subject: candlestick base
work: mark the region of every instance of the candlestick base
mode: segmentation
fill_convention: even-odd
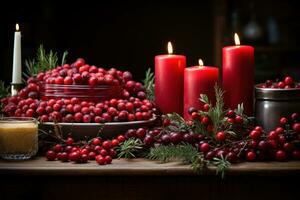
[[[21,88],[22,88],[23,84],[21,83],[11,83],[11,96],[16,96]]]

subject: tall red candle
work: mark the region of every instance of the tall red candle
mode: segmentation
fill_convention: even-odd
[[[236,46],[229,46],[223,48],[223,88],[225,92],[224,96],[225,106],[232,109],[236,108],[238,104],[244,103],[245,113],[248,115],[253,115],[253,96],[254,74],[254,48],[251,46],[240,45],[239,39],[237,34],[235,34],[235,40]]]
[[[183,107],[183,79],[184,69],[186,65],[186,57],[182,55],[173,55],[172,52],[173,51],[171,43],[168,43],[168,48],[169,54],[165,55],[159,55],[155,57],[155,101],[158,108],[165,114],[175,112],[182,115]]]
[[[190,119],[190,114],[189,116],[188,111],[189,107],[193,107],[197,109],[202,109],[203,105],[203,103],[199,101],[200,95],[201,94],[206,94],[208,97],[210,101],[214,102],[215,98],[214,87],[215,85],[218,81],[218,68],[216,67],[203,66],[203,63],[201,59],[199,61],[199,66],[195,66],[187,68],[184,71],[184,118],[186,119]]]

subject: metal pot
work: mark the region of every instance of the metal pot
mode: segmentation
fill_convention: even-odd
[[[258,125],[260,125],[267,131],[273,130],[279,123],[279,119],[284,116],[289,117],[292,113],[296,112],[300,112],[300,89],[296,88],[285,89],[261,88],[256,85],[255,88],[255,118]]]

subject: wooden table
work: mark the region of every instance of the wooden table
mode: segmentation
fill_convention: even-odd
[[[60,198],[73,199],[147,199],[216,199],[297,199],[297,195],[300,175],[300,162],[295,161],[285,162],[259,162],[235,164],[231,166],[226,175],[225,179],[215,175],[215,167],[210,167],[203,175],[196,175],[190,167],[175,162],[163,164],[156,162],[143,159],[129,159],[114,160],[112,165],[99,166],[95,161],[85,164],[63,163],[56,161],[50,162],[41,157],[38,157],[34,159],[20,162],[0,161],[0,174],[1,180],[0,199],[56,199]]]

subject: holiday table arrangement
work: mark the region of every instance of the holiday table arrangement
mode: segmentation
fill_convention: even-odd
[[[83,58],[78,58],[74,63],[66,64],[66,51],[59,64],[57,54],[51,51],[47,53],[41,45],[35,59],[26,61],[27,69],[25,87],[17,89],[13,83],[11,97],[8,93],[9,89],[1,82],[1,108],[3,115],[8,117],[35,118],[40,122],[40,152],[45,155],[47,160],[54,161],[84,163],[94,160],[100,165],[110,164],[114,158],[135,158],[139,157],[166,162],[175,160],[189,165],[197,172],[202,172],[209,166],[214,165],[222,176],[232,163],[247,161],[262,161],[271,160],[284,161],[293,159],[300,160],[300,121],[295,105],[290,97],[299,93],[299,85],[293,81],[292,77],[288,76],[282,81],[274,83],[269,80],[262,84],[255,86],[256,95],[253,99],[254,51],[253,47],[240,45],[239,38],[235,35],[236,46],[224,47],[223,52],[223,82],[218,84],[218,68],[204,65],[200,58],[198,66],[186,68],[186,57],[182,55],[173,55],[172,43],[168,43],[168,54],[155,56],[155,75],[148,69],[145,79],[142,83],[135,81],[130,71],[121,71],[115,68],[106,69],[88,64]],[[267,111],[268,106],[261,106],[263,101],[275,101],[277,105]],[[253,115],[253,100],[256,105],[255,115],[256,120],[249,116]],[[18,65],[14,64],[14,73],[19,73]],[[20,59],[20,53],[15,53],[16,60]],[[20,85],[20,79],[12,82]],[[289,106],[288,110],[277,108]],[[286,94],[287,98],[282,98],[282,93]],[[0,135],[6,134],[0,129]],[[1,143],[6,139],[1,136]],[[17,141],[10,146],[18,145]],[[278,99],[284,101],[278,103]]]

